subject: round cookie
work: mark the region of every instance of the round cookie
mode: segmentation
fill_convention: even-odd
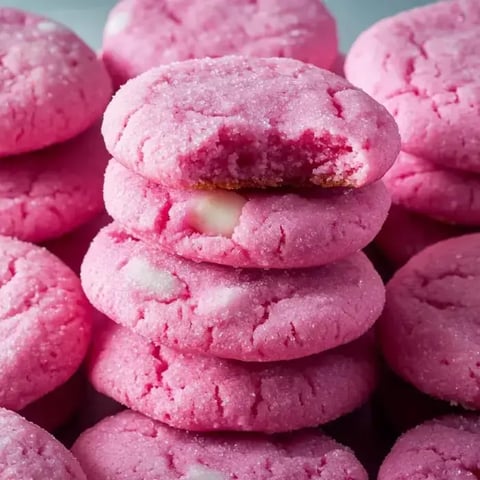
[[[397,127],[387,111],[362,91],[353,87],[344,79],[332,73],[292,59],[268,58],[223,57],[179,62],[153,69],[128,82],[115,96],[106,110],[102,129],[108,150],[116,160],[145,177],[172,188],[235,189],[243,187],[269,187],[310,185],[360,187],[380,179],[395,160],[400,145]]]
[[[114,7],[109,16],[104,31],[102,57],[116,85],[122,85],[126,81],[154,67],[173,62],[206,57],[220,57],[233,54],[258,57],[289,57],[327,69],[331,67],[338,53],[338,41],[335,21],[321,0],[272,0],[257,2],[249,0],[201,0],[174,2],[167,0],[122,0]]]
[[[104,188],[105,205],[111,216],[135,236],[185,258],[237,267],[260,268],[293,268],[317,266],[338,260],[356,252],[371,242],[385,221],[390,205],[390,195],[381,182],[359,189],[322,189],[248,192],[215,191],[207,192],[167,189],[132,172],[113,159],[106,170]]]
[[[362,34],[350,50],[345,67],[347,78],[383,104],[393,115],[398,124],[402,140],[402,149],[410,153],[451,168],[458,168],[480,172],[480,151],[479,147],[480,129],[478,118],[480,114],[480,80],[477,72],[480,67],[480,3],[476,0],[454,0],[438,2],[408,11],[381,21]]]
[[[379,321],[379,329],[382,349],[387,362],[396,373],[425,393],[452,402],[476,409],[480,409],[480,333],[478,329],[478,319],[480,311],[479,284],[480,280],[480,234],[472,234],[443,241],[427,248],[413,258],[397,272],[387,285],[387,299],[385,309]]]
[[[449,169],[435,164],[416,156],[401,152],[392,168],[385,174],[384,181],[392,196],[392,202],[414,212],[433,218],[441,222],[470,226],[480,226],[480,175]]]
[[[85,130],[103,113],[112,93],[111,81],[105,67],[92,50],[75,34],[66,27],[49,19],[15,9],[2,7],[0,11],[0,55],[2,59],[0,66],[0,157],[36,150],[71,138]]]
[[[109,157],[97,124],[73,140],[38,151],[15,157],[0,159],[0,234],[19,238],[26,241],[40,242],[63,235],[91,219],[103,209],[102,189],[103,173]]]
[[[370,337],[363,337],[355,342],[318,355],[288,362],[266,363],[248,363],[196,355],[185,355],[169,348],[151,343],[127,329],[109,321],[94,336],[87,367],[90,381],[98,391],[135,410],[174,427],[193,431],[232,430],[238,431],[281,432],[321,425],[352,411],[364,403],[373,391],[377,378],[376,354]]]
[[[396,266],[400,266],[404,264],[413,256],[421,251],[426,247],[445,239],[469,233],[467,229],[457,226],[436,221],[425,216],[419,215],[415,213],[398,206],[393,205],[381,230],[375,239],[375,243],[386,257]]]
[[[477,478],[480,459],[480,421],[478,416],[450,416],[425,423],[407,432],[398,440],[380,468],[378,480],[396,480],[424,478],[439,480],[467,480]]]
[[[79,464],[72,454],[51,435],[37,426],[27,421],[19,415],[0,407],[0,437],[1,441],[0,456],[0,480],[7,480],[25,479],[32,480],[88,480]]]
[[[327,480],[368,480],[366,472],[350,450],[320,432],[306,432],[287,436],[266,437],[258,435],[236,434],[194,434],[175,430],[132,411],[126,411],[104,420],[81,435],[72,449],[89,478],[100,480],[150,480],[157,479],[182,480],[226,480],[235,478],[245,480],[283,480],[293,478],[300,480],[310,480],[315,477]]]
[[[114,223],[102,230],[93,241],[82,265],[81,274],[83,287],[91,303],[108,317],[151,340],[185,352],[248,361],[273,361],[299,358],[326,350],[358,338],[370,328],[381,313],[384,302],[384,285],[365,254],[359,252],[341,261],[313,269],[281,270],[266,271],[233,269],[228,267],[195,263],[170,254],[143,243],[125,233]]]
[[[91,309],[82,291],[78,277],[59,260],[43,248],[6,237],[0,237],[0,406],[15,410],[19,410],[61,385],[77,370],[86,352],[90,338],[91,322]]]

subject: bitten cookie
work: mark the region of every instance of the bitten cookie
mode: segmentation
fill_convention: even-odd
[[[69,451],[47,432],[26,420],[19,415],[0,407],[0,437],[1,441],[0,456],[0,480],[7,480],[88,480],[78,462]]]
[[[232,430],[238,431],[281,432],[324,424],[354,410],[366,401],[375,387],[377,379],[376,353],[370,337],[364,337],[348,345],[314,356],[294,361],[260,364],[183,354],[163,346],[157,346],[132,332],[106,320],[103,328],[94,335],[92,348],[87,365],[90,380],[96,389],[130,408],[174,427],[193,431]]]
[[[338,41],[335,21],[321,0],[276,0],[264,2],[253,2],[249,0],[200,0],[177,2],[169,0],[123,0],[116,5],[109,15],[104,31],[102,57],[117,86],[153,67],[173,62],[206,57],[219,57],[234,54],[258,57],[290,57],[328,69],[332,66],[338,53]]]
[[[387,299],[385,309],[378,323],[382,349],[387,362],[396,373],[425,393],[452,402],[476,409],[480,409],[480,333],[478,327],[480,308],[479,286],[480,282],[480,234],[472,234],[443,241],[427,248],[413,258],[397,272],[387,285]]]
[[[151,340],[185,352],[249,361],[272,361],[299,358],[329,349],[357,338],[370,328],[382,311],[384,300],[384,286],[378,274],[363,253],[357,253],[343,260],[319,268],[270,271],[233,269],[228,267],[194,263],[147,245],[125,233],[114,223],[102,230],[93,241],[83,263],[81,273],[84,290],[93,305],[110,318]]]
[[[402,149],[410,153],[451,168],[457,168],[480,172],[480,151],[479,147],[480,129],[480,79],[478,73],[480,65],[480,2],[476,0],[454,0],[436,2],[430,5],[411,10],[381,21],[362,34],[350,50],[345,67],[347,78],[387,107],[397,121],[402,139]]]
[[[19,238],[26,241],[39,242],[58,237],[76,228],[91,219],[103,209],[102,189],[103,173],[108,160],[108,156],[97,124],[84,133],[69,141],[39,151],[0,160],[0,234]]]
[[[446,223],[451,223],[468,226],[480,226],[480,175],[446,168],[413,155],[401,152],[392,168],[385,174],[384,181],[392,196],[392,202],[407,209]]]
[[[59,260],[43,248],[6,237],[0,237],[0,405],[15,410],[19,410],[56,388],[70,378],[80,365],[86,352],[90,337],[91,323],[91,309],[82,291],[78,277]]]
[[[108,150],[116,160],[145,177],[172,188],[235,189],[243,187],[270,187],[307,185],[360,187],[380,179],[395,160],[400,144],[397,127],[393,119],[381,105],[337,75],[292,59],[224,57],[179,62],[153,69],[128,82],[115,96],[106,110],[102,129]]]
[[[115,220],[136,237],[183,257],[198,261],[210,262],[237,267],[259,268],[296,268],[322,265],[345,257],[358,251],[371,242],[385,221],[390,205],[390,195],[381,182],[359,189],[321,189],[254,192],[230,192],[222,190],[207,192],[167,189],[132,172],[118,162],[112,160],[105,173],[104,196],[106,208]]]
[[[125,411],[115,416],[107,418],[82,434],[71,449],[90,478],[97,480],[148,480],[153,479],[186,480],[229,480],[235,478],[245,480],[283,480],[293,478],[300,480],[310,480],[315,477],[327,480],[367,480],[367,474],[351,451],[320,432],[308,432],[284,436],[267,437],[258,435],[234,434],[193,434],[173,429],[132,411]]]
[[[71,138],[88,128],[103,112],[111,96],[112,90],[110,78],[102,62],[98,60],[94,52],[78,37],[66,27],[49,19],[10,8],[0,8],[0,43],[1,47],[0,82],[0,157],[36,150]]]
[[[424,478],[439,480],[467,480],[477,478],[480,459],[480,422],[478,416],[449,416],[425,423],[407,432],[397,441],[392,450],[381,466],[378,477],[379,480],[396,480]]]

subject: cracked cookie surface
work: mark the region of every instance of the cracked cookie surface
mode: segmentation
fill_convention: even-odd
[[[66,27],[49,19],[10,8],[0,8],[0,157],[36,150],[72,138],[91,126],[102,113],[111,96],[112,90],[110,78],[103,64],[97,58],[94,52],[78,37]]]
[[[116,160],[145,177],[172,188],[223,189],[290,186],[359,187],[372,183],[381,178],[395,160],[400,147],[397,125],[386,110],[366,94],[335,74],[292,59],[270,58],[223,57],[179,62],[153,69],[128,82],[117,93],[107,108],[102,128],[107,148]]]

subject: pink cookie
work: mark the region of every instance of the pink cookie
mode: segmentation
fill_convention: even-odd
[[[480,226],[480,175],[445,168],[415,156],[401,152],[395,164],[384,177],[385,184],[392,194],[392,202],[405,208],[443,222],[471,226]]]
[[[339,53],[339,54],[335,60],[330,70],[340,76],[345,77],[345,63],[346,57],[343,53]]]
[[[145,179],[112,160],[107,168],[104,187],[104,197],[107,210],[125,228],[135,236],[185,258],[240,267],[287,268],[317,266],[343,258],[361,249],[371,242],[385,221],[390,204],[390,196],[383,184],[377,183],[367,187],[352,190],[315,188],[301,191],[236,192],[220,191],[205,192],[168,189]]]
[[[480,421],[479,416],[450,416],[422,424],[406,433],[398,440],[380,468],[378,480],[430,479],[435,480],[470,480],[478,478],[480,458]]]
[[[122,231],[115,223],[100,232],[92,243],[82,265],[82,281],[85,292],[93,305],[110,318],[151,340],[188,353],[195,353],[247,361],[276,361],[302,357],[323,351],[348,342],[360,336],[370,328],[381,313],[384,302],[384,285],[364,253],[357,253],[344,260],[314,269],[265,271],[257,270],[243,270],[191,262],[146,245]]]
[[[92,218],[103,209],[102,188],[103,174],[108,158],[98,124],[81,135],[65,143],[56,145],[43,150],[12,158],[0,159],[0,234],[16,237],[26,241],[39,242],[60,236],[74,229]]]
[[[379,322],[380,337],[384,354],[388,363],[395,372],[427,394],[472,408],[480,409],[480,333],[478,326],[480,311],[479,287],[480,283],[480,234],[472,234],[443,241],[427,248],[413,258],[397,272],[387,286],[387,300],[384,312]]]
[[[111,82],[105,67],[96,57],[95,53],[75,34],[64,26],[46,18],[11,8],[0,8],[0,93],[0,157],[39,149],[71,138],[88,128],[102,113],[110,98],[112,91]]]
[[[291,57],[329,70],[338,54],[338,44],[335,20],[320,0],[270,0],[258,2],[249,0],[195,0],[180,1],[162,0],[123,0],[116,5],[110,14],[104,32],[102,57],[116,84],[121,85],[127,80],[159,65],[196,58],[225,56],[235,54],[258,57]]]
[[[121,163],[147,178],[173,188],[236,189],[243,187],[276,187],[284,185],[361,186],[377,181],[392,164],[399,152],[399,140],[397,128],[392,118],[382,106],[338,76],[313,66],[292,59],[225,57],[178,62],[154,69],[128,82],[115,96],[106,111],[102,129],[109,152]]]
[[[387,219],[380,232],[376,238],[375,243],[386,257],[396,266],[400,266],[404,264],[413,256],[428,246],[448,238],[462,235],[468,233],[467,229],[461,227],[439,222],[418,214],[409,211],[401,207],[393,205],[389,213]]]
[[[88,480],[78,462],[69,451],[48,433],[13,412],[0,408],[0,480]]]
[[[194,355],[185,355],[163,346],[157,346],[123,327],[109,321],[94,337],[88,368],[90,381],[98,391],[135,410],[174,427],[195,431],[228,430],[270,432],[289,431],[323,424],[354,410],[366,401],[375,387],[377,378],[376,355],[369,337],[324,353],[304,359],[273,363],[248,363]]]
[[[480,172],[480,150],[479,146],[480,130],[480,79],[478,73],[480,66],[480,2],[476,0],[454,0],[441,2],[408,11],[381,21],[362,34],[351,49],[346,62],[346,77],[386,106],[398,123],[402,139],[402,149],[408,152],[445,166]]]
[[[258,435],[236,434],[194,434],[172,429],[132,411],[126,411],[106,419],[81,435],[72,449],[89,478],[97,480],[152,480],[157,479],[180,480],[228,480],[232,479],[251,480],[284,480],[288,479],[309,480],[316,478],[324,480],[367,480],[367,474],[351,451],[320,432],[307,432],[286,436],[266,437]]]
[[[0,237],[0,405],[9,409],[19,410],[61,385],[77,370],[85,354],[90,337],[91,321],[91,309],[82,291],[78,277],[55,257],[43,248],[6,237]]]

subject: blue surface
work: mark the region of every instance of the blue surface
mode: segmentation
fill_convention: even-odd
[[[8,1],[0,0],[0,6],[10,6],[29,10],[44,14],[64,23],[72,28],[89,43],[97,49],[100,45],[102,28],[109,9],[115,4],[115,0],[14,0]],[[345,52],[358,34],[379,19],[393,14],[399,11],[434,2],[426,0],[324,0],[338,20],[342,48]]]

